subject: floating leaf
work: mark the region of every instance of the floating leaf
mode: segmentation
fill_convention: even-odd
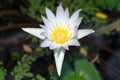
[[[99,74],[93,65],[86,60],[75,60],[75,69],[78,74],[84,79],[82,80],[100,80],[100,78]]]

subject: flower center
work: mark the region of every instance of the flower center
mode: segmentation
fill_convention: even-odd
[[[70,39],[69,28],[64,28],[61,26],[57,26],[57,28],[56,26],[54,30],[52,30],[51,38],[52,40],[53,41],[57,44],[64,44]]]

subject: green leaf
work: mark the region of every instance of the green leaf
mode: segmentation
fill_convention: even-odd
[[[37,74],[36,79],[39,80],[45,80],[45,78],[44,78],[40,75]]]
[[[25,9],[25,8],[21,6],[19,7],[23,15],[24,13],[24,15],[27,14],[27,9]]]
[[[14,51],[14,53],[13,51],[11,55],[12,57],[12,58],[16,60],[20,59],[21,56],[19,52],[18,51]]]
[[[6,71],[4,69],[0,68],[0,80],[5,80]]]
[[[75,69],[78,74],[80,74],[81,78],[82,76],[84,80],[100,80],[100,78],[99,74],[95,68],[94,65],[93,65],[86,60],[75,60]]]
[[[96,1],[96,5],[103,7],[101,8],[106,8],[105,0],[96,0],[95,3]]]
[[[117,4],[117,0],[105,0],[106,4],[108,9],[112,10],[116,5]]]
[[[68,76],[64,76],[66,77],[62,80],[86,80],[78,74],[76,73],[72,74]]]
[[[119,3],[117,5],[117,11],[120,11],[120,0]]]

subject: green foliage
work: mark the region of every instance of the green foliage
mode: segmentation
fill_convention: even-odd
[[[81,13],[80,11],[80,16],[83,17],[83,22],[86,23],[90,23],[90,22],[94,23],[94,27],[97,27],[106,23],[108,21],[105,19],[106,20],[102,19],[101,19],[95,16],[96,13],[99,12],[103,12],[97,7],[96,6],[94,3],[94,0],[76,0],[72,1],[72,2],[71,4],[71,0],[67,0],[66,3],[67,1],[67,6],[68,6],[70,11],[72,11],[71,14],[76,10],[78,9],[82,9]]]
[[[36,78],[38,80],[45,80],[45,78],[41,77],[43,76],[37,75]]]
[[[107,23],[107,20],[106,19],[101,19],[96,17],[92,17],[92,19],[91,19],[94,23],[96,28],[97,28],[103,25],[102,25]],[[94,21],[96,21],[94,22]],[[95,23],[96,22],[96,23]]]
[[[68,77],[67,76],[65,80],[85,80],[80,76],[78,75],[80,74],[76,74],[76,73],[72,75]]]
[[[51,80],[100,80],[100,77],[97,71],[93,65],[94,64],[89,63],[87,60],[81,59],[75,59],[74,62],[74,69],[75,67],[74,71],[67,62],[64,62],[61,76],[60,77],[56,75],[56,72],[52,75]]]
[[[11,53],[12,58],[15,60],[16,60],[20,59],[21,55],[20,54],[18,51],[15,51]]]
[[[73,0],[71,4],[71,0],[56,0],[58,1],[52,0],[44,0],[46,1],[42,0],[34,0],[36,1],[32,0],[29,0],[29,5],[28,9],[23,8],[25,7],[20,6],[20,8],[24,15],[25,14],[26,14],[32,18],[40,22],[42,22],[41,15],[44,15],[45,17],[45,8],[46,6],[52,10],[54,13],[56,10],[56,5],[57,7],[60,3],[61,1],[62,3],[65,9],[65,7],[66,7],[70,8],[69,9],[71,15],[75,10],[79,9],[83,9],[82,10],[80,14],[80,16],[81,16],[85,19],[82,21],[86,23],[93,22],[94,22],[95,26],[97,26],[101,24],[104,24],[105,22],[105,20],[101,19],[100,19],[95,16],[96,12],[100,12],[101,10],[94,5],[94,0]]]
[[[119,10],[120,12],[120,1],[119,4],[118,2],[116,6],[118,7],[116,8],[118,12]]]
[[[31,62],[32,61],[27,61],[26,58],[27,60],[27,55],[24,55],[21,60],[22,61],[18,61],[17,64],[17,66],[15,66],[13,71],[11,73],[12,76],[14,76],[14,80],[20,80],[24,78],[25,77],[29,77],[29,78],[33,77],[33,75],[30,71],[31,66],[30,68]]]
[[[120,11],[120,0],[95,0],[96,6],[103,7],[101,8],[106,9],[113,10]]]
[[[0,69],[0,80],[5,80],[6,70],[3,70],[1,67]]]
[[[49,56],[51,52],[47,49],[49,48],[40,48],[40,46],[38,46],[34,52],[33,57],[34,58],[42,57],[45,56]]]
[[[6,71],[7,70],[3,68],[2,65],[3,64],[0,60],[0,80],[5,80]]]
[[[36,78],[32,78],[31,80],[45,80],[45,78],[44,78],[38,74],[37,73]]]
[[[96,5],[101,6],[105,9],[106,7],[104,0],[95,0]]]
[[[50,0],[27,0],[29,1],[29,5],[28,9],[23,8],[25,7],[20,6],[20,8],[23,14],[26,14],[32,18],[38,20],[36,21],[42,22],[41,15],[45,15],[45,8],[46,6],[53,10],[55,10],[54,4],[55,5],[59,3],[59,0],[58,1]]]
[[[90,63],[86,60],[76,60],[75,63],[75,71],[79,74],[85,79],[83,80],[101,80],[99,75],[97,71],[93,65],[93,64]]]
[[[17,67],[16,65],[11,73],[12,76],[14,76],[14,80],[22,80],[22,79],[27,77],[28,78],[29,78],[33,80],[45,80],[42,76],[38,75],[35,76],[37,77],[34,76],[32,72],[30,72],[31,67],[31,63],[37,59],[39,57],[36,58],[35,56],[34,58],[29,55],[24,55],[21,59],[21,60],[17,62]],[[34,77],[35,77],[35,78],[34,79]]]
[[[37,59],[37,58],[45,56],[49,56],[51,53],[51,51],[47,48],[41,48],[40,45],[38,45],[34,51],[32,57],[34,58],[32,59]],[[29,38],[32,38],[32,42],[38,42],[39,44],[43,42],[42,41],[42,40],[35,37],[31,35],[29,35]]]

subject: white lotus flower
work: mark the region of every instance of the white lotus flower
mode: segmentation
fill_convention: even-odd
[[[54,54],[57,70],[59,77],[61,74],[61,70],[64,57],[65,53],[65,49],[69,50],[69,46],[80,46],[79,41],[78,43],[78,39],[83,38],[83,37],[88,35],[94,32],[94,30],[90,29],[84,29],[78,30],[78,28],[81,22],[82,18],[83,17],[79,17],[79,12],[82,10],[80,9],[74,12],[72,16],[70,18],[69,15],[68,8],[67,8],[64,10],[61,4],[57,7],[56,16],[55,16],[51,10],[46,7],[46,10],[47,18],[46,18],[42,16],[43,21],[45,25],[39,25],[43,28],[21,28],[25,31],[39,38],[44,40],[41,45],[41,47],[49,47],[49,49],[54,50]]]

